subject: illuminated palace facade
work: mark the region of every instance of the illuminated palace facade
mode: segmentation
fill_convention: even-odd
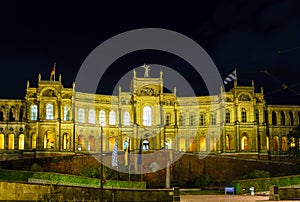
[[[75,84],[70,88],[65,88],[62,84],[60,76],[58,81],[43,80],[39,74],[37,87],[32,87],[27,81],[26,95],[24,100],[0,100],[0,152],[6,152],[20,150],[29,151],[33,150],[40,151],[71,152],[100,152],[101,132],[103,136],[103,150],[107,152],[112,151],[117,137],[120,150],[124,150],[130,143],[130,150],[138,149],[141,141],[144,150],[170,149],[178,151],[206,153],[210,152],[224,154],[284,154],[288,149],[287,133],[300,123],[300,106],[284,105],[266,105],[263,89],[259,92],[255,92],[254,83],[250,86],[238,86],[236,82],[230,91],[225,92],[221,89],[219,95],[201,96],[194,98],[176,96],[176,90],[172,93],[163,93],[163,79],[162,72],[158,78],[152,78],[147,75],[138,78],[134,70],[131,85],[131,91],[123,92],[120,86],[117,96],[84,93],[75,91]]]

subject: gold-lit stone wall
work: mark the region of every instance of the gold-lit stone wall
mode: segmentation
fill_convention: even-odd
[[[59,81],[44,80],[39,76],[37,86],[33,87],[28,81],[24,100],[0,100],[0,150],[4,151],[15,150],[39,150],[69,152],[100,152],[101,132],[103,132],[103,149],[106,153],[112,150],[117,138],[119,143],[119,149],[125,149],[130,142],[130,150],[138,150],[141,141],[144,150],[172,149],[187,152],[219,153],[268,154],[284,154],[288,148],[286,136],[291,129],[299,124],[300,106],[280,105],[266,105],[263,89],[259,92],[255,92],[254,83],[250,86],[238,86],[235,81],[233,89],[225,93],[221,87],[219,95],[192,97],[177,97],[175,88],[173,93],[164,93],[162,72],[158,78],[144,77],[137,77],[134,72],[129,92],[124,92],[120,86],[117,96],[82,93],[84,92],[76,92],[75,84],[70,88],[64,88],[60,77]]]

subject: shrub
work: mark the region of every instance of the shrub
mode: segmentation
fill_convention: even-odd
[[[262,170],[257,170],[255,169],[254,171],[249,174],[245,176],[243,176],[243,179],[249,179],[264,178],[268,178],[270,177],[270,173],[268,171]]]
[[[193,181],[194,186],[197,187],[202,188],[210,186],[213,181],[211,177],[207,175],[203,174],[204,175],[201,175],[197,177],[194,178]]]
[[[82,170],[80,174],[83,176],[87,177],[96,178],[100,178],[100,170],[99,166],[93,165],[94,166],[87,167],[83,169]]]
[[[34,165],[33,163],[30,170],[33,171],[38,172],[42,172],[43,170],[43,169],[38,163],[34,163]]]

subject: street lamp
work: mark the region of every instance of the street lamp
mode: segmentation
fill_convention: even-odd
[[[103,122],[99,125],[101,125],[100,142],[101,142],[100,149],[100,164],[101,162],[100,169],[100,182],[101,186],[100,201],[102,202],[103,200],[103,187],[104,183],[103,174],[103,128],[104,124]]]

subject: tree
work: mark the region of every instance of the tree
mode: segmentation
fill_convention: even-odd
[[[300,134],[300,126],[298,126],[292,130],[287,134],[289,150],[288,151],[290,155],[296,159],[299,156],[300,152],[299,142]]]

